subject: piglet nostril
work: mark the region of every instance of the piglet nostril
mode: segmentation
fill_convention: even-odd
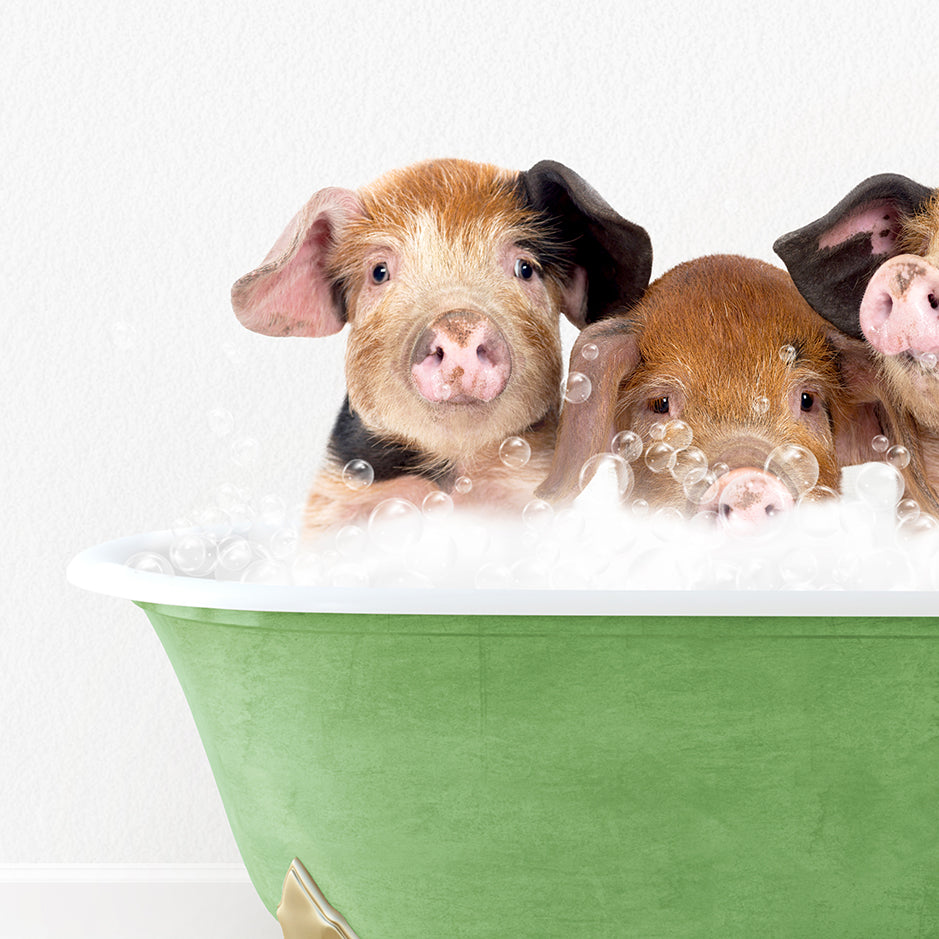
[[[939,309],[939,299],[934,293],[929,293],[928,300],[929,304],[932,309]]]

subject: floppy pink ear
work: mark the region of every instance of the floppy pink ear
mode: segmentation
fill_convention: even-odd
[[[240,322],[252,331],[275,336],[325,336],[338,332],[345,324],[345,313],[327,269],[330,249],[340,239],[342,229],[349,219],[363,215],[362,204],[354,191],[338,188],[327,188],[316,193],[293,219],[278,239],[260,267],[239,279],[232,288],[232,306]]]
[[[565,502],[575,497],[580,490],[580,474],[584,463],[594,455],[608,450],[613,436],[620,385],[635,369],[639,361],[638,345],[633,325],[627,318],[617,317],[592,324],[583,329],[575,343],[571,355],[572,369],[585,374],[591,383],[591,393],[585,401],[578,403],[566,402],[561,414],[553,459],[548,476],[535,492],[540,498],[557,502]],[[590,358],[583,357],[583,349],[588,343],[597,346],[596,355]]]

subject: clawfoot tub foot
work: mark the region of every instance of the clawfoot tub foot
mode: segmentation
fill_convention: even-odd
[[[327,901],[299,859],[294,859],[285,879],[281,901],[277,908],[277,918],[282,928],[284,939],[358,939],[343,917]]]

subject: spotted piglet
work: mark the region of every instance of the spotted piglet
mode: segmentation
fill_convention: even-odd
[[[326,336],[349,326],[346,360],[347,397],[335,422],[326,458],[307,501],[306,529],[315,533],[366,516],[386,497],[403,497],[420,506],[426,497],[444,490],[459,504],[500,508],[524,506],[547,471],[554,445],[562,369],[559,315],[580,327],[633,304],[647,287],[651,269],[651,244],[645,230],[621,217],[571,169],[547,160],[522,173],[459,160],[436,160],[393,171],[358,191],[330,187],[315,194],[280,236],[262,266],[237,281],[232,292],[234,311],[247,328],[273,336]],[[500,446],[511,437],[509,458],[500,460]]]
[[[840,467],[869,457],[865,443],[880,430],[872,409],[854,404],[845,375],[868,367],[864,344],[839,335],[805,303],[785,272],[757,260],[718,255],[683,263],[657,280],[631,311],[589,326],[581,332],[571,354],[571,369],[587,376],[593,391],[583,403],[564,404],[555,458],[539,494],[556,502],[573,498],[590,476],[581,469],[596,454],[621,449],[624,434],[636,481],[633,495],[656,507],[671,507],[688,516],[711,512],[740,533],[753,532],[771,517],[790,509],[799,499],[839,490]]]
[[[905,445],[913,457],[905,471],[909,492],[935,512],[939,509],[939,372],[939,192],[900,175],[884,174],[864,180],[823,217],[778,239],[774,246],[804,297],[817,311],[847,335],[866,341],[875,353],[887,393],[898,414],[897,443]]]

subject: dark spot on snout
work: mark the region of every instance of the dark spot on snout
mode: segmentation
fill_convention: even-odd
[[[909,262],[898,267],[895,273],[895,282],[899,292],[898,296],[902,298],[909,288],[910,284],[918,277],[925,276],[927,272],[925,268],[913,262]]]

